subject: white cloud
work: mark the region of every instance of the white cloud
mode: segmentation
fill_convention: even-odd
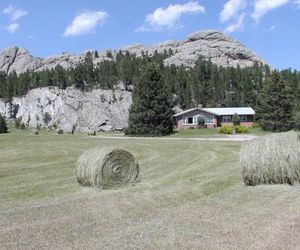
[[[13,23],[9,25],[4,27],[9,33],[15,33],[19,27],[19,24],[17,23]]]
[[[230,19],[235,18],[237,17],[239,13],[247,7],[247,1],[245,0],[229,0],[224,6],[222,11],[220,14],[220,21],[223,22],[229,21]]]
[[[259,22],[262,16],[263,16],[268,12],[271,10],[278,8],[288,3],[290,1],[288,0],[255,0],[254,5],[254,11],[252,14],[252,18],[257,22]]]
[[[85,34],[92,33],[98,25],[102,25],[107,17],[109,16],[106,12],[102,11],[84,11],[86,12],[82,12],[75,17],[72,22],[66,29],[63,35],[66,37],[73,36],[77,36]]]
[[[145,25],[142,26],[136,29],[136,31],[160,31],[164,29],[168,29],[170,30],[181,26],[179,22],[181,17],[185,14],[200,13],[205,13],[205,8],[199,4],[199,2],[192,1],[185,4],[180,4],[170,5],[166,8],[159,8],[154,11],[154,12],[147,15],[145,21]]]
[[[15,7],[11,5],[8,6],[8,7],[3,10],[3,13],[8,15],[12,21],[15,21],[28,14],[29,13],[19,8]]]
[[[244,25],[245,13],[242,13],[242,14],[237,17],[239,18],[237,18],[235,23],[231,24],[225,28],[224,32],[229,33],[235,32],[235,31],[243,29]]]

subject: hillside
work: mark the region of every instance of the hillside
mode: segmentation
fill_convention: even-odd
[[[141,44],[126,46],[119,50],[127,51],[140,57],[143,52],[151,56],[157,51],[157,53],[163,53],[172,49],[172,55],[164,60],[165,65],[188,66],[193,67],[200,55],[206,59],[210,59],[216,65],[227,67],[240,65],[241,67],[252,66],[256,61],[264,63],[266,62],[249,49],[236,40],[216,30],[207,30],[193,33],[189,35],[182,41],[168,41],[148,46],[141,45]],[[68,53],[64,53],[44,58],[32,56],[29,51],[23,48],[14,47],[10,47],[0,53],[0,70],[6,73],[10,73],[14,71],[18,74],[28,70],[39,71],[54,68],[59,65],[66,69],[74,67],[84,61],[85,56],[88,51],[78,55]],[[92,51],[94,64],[109,60],[114,60],[117,52],[111,50],[97,51]],[[106,56],[108,51],[111,52],[111,57]]]

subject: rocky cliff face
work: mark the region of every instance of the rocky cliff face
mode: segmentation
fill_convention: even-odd
[[[241,67],[252,66],[256,61],[265,64],[265,62],[258,56],[239,42],[228,36],[227,36],[220,32],[215,30],[209,30],[192,33],[183,41],[166,41],[166,42],[146,47],[142,45],[135,45],[122,48],[122,50],[127,51],[138,56],[142,54],[142,51],[146,51],[151,56],[156,50],[159,54],[170,49],[174,52],[174,55],[165,60],[166,65],[186,66],[193,67],[198,58],[202,55],[205,59],[209,59],[214,63],[221,66],[227,67],[240,65]]]
[[[14,98],[11,105],[0,100],[0,113],[8,117],[20,117],[25,125],[32,127],[42,126],[43,127],[50,127],[54,125],[67,131],[71,131],[73,126],[76,125],[78,130],[84,131],[93,130],[122,130],[128,125],[128,112],[131,102],[131,92],[126,91],[121,83],[113,90],[94,90],[90,92],[82,92],[73,88],[69,88],[65,90],[61,90],[57,88],[45,88],[32,90],[24,97]],[[239,65],[242,67],[251,66],[257,61],[263,63],[265,62],[250,50],[237,41],[217,31],[211,30],[190,34],[184,41],[170,41],[150,46],[136,45],[124,47],[120,50],[127,51],[140,57],[143,52],[151,56],[156,52],[163,53],[171,49],[174,54],[165,60],[165,65],[174,65],[178,66],[182,65],[192,67],[200,56],[210,60],[214,63],[226,67],[231,66],[235,67]],[[79,55],[65,53],[58,55],[45,58],[33,57],[27,50],[16,47],[12,47],[3,51],[0,55],[0,71],[21,73],[28,70],[39,71],[46,69],[50,69],[60,65],[65,69],[73,67],[84,61],[87,51]],[[117,51],[110,51],[113,58],[107,57],[107,51],[98,52],[96,51],[90,51],[93,56],[93,63],[96,64],[105,60],[113,60],[116,56]]]
[[[21,118],[23,123],[27,126],[35,128],[38,126],[47,127],[53,127],[53,125],[66,131],[71,131],[73,126],[76,126],[76,130],[83,131],[87,131],[94,130],[99,131],[122,130],[127,127],[128,121],[128,113],[131,102],[131,92],[125,90],[123,85],[119,83],[114,90],[94,90],[90,92],[82,92],[73,88],[69,88],[65,90],[61,90],[57,88],[43,88],[31,90],[25,97],[14,98],[11,105],[0,100],[0,114],[11,117]]]
[[[151,55],[155,52],[162,53],[166,50],[172,49],[174,54],[165,60],[166,65],[174,65],[178,66],[182,65],[192,67],[200,55],[216,64],[225,67],[231,66],[235,67],[239,64],[241,67],[250,66],[256,61],[264,63],[264,61],[250,50],[240,43],[232,38],[214,30],[209,30],[207,31],[202,31],[191,34],[183,41],[169,41],[149,46],[135,45],[123,47],[121,50],[129,52],[141,57],[142,51]],[[74,67],[83,61],[87,52],[77,55],[66,53],[59,55],[43,58],[33,57],[27,50],[16,47],[12,47],[4,50],[0,55],[0,70],[10,74],[13,71],[20,73],[30,70],[38,71],[49,68],[53,68],[58,65],[60,65],[65,68]],[[106,51],[97,52],[92,50],[94,65],[105,60],[114,60],[106,56],[107,55]],[[112,50],[112,55],[115,56],[117,52]]]

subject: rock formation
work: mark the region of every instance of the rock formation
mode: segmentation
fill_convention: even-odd
[[[192,67],[200,55],[206,59],[210,59],[215,64],[226,67],[231,66],[235,67],[239,64],[241,67],[250,66],[256,61],[264,63],[264,61],[250,50],[240,43],[230,37],[225,35],[218,31],[210,30],[192,33],[183,41],[168,41],[158,44],[148,46],[138,45],[126,46],[120,50],[127,51],[140,57],[143,52],[151,56],[155,51],[162,53],[171,49],[174,54],[165,60],[166,65],[174,65],[178,66],[182,65]],[[45,58],[33,57],[27,50],[16,47],[11,47],[3,51],[0,55],[0,70],[10,74],[13,71],[20,73],[30,70],[40,71],[40,70],[53,68],[58,65],[67,68],[74,67],[83,61],[86,55],[87,51],[79,55],[75,55],[70,53],[65,53],[58,55]],[[95,65],[100,62],[113,59],[107,56],[106,50],[99,52],[90,50],[93,56],[93,61]],[[118,51],[111,51],[114,57]]]
[[[43,88],[31,90],[26,96],[13,98],[12,105],[0,100],[0,113],[8,117],[21,118],[23,123],[30,127],[55,127],[67,131],[71,131],[73,126],[77,126],[77,130],[83,131],[94,130],[122,130],[127,126],[129,109],[131,102],[131,92],[125,90],[123,84],[119,84],[114,90],[94,90],[90,92],[82,92],[73,88],[68,88],[64,91],[57,88]],[[217,31],[211,30],[192,33],[183,41],[169,41],[151,46],[135,45],[123,47],[121,50],[141,57],[144,52],[151,56],[157,51],[157,53],[163,53],[172,49],[173,54],[164,61],[165,65],[172,65],[193,67],[197,59],[202,55],[205,59],[209,59],[215,64],[226,67],[231,66],[235,67],[239,65],[242,67],[251,66],[257,61],[263,63],[265,62],[250,50],[237,41]],[[11,47],[3,51],[0,55],[0,70],[9,73],[14,71],[18,74],[28,70],[39,71],[46,69],[50,69],[60,65],[65,69],[73,67],[84,61],[87,51],[79,55],[65,53],[58,55],[45,58],[33,57],[27,50],[16,47]],[[107,50],[101,52],[90,50],[94,65],[105,60],[115,60],[117,51],[110,51],[112,56],[108,57]]]
[[[42,88],[31,90],[26,96],[13,98],[12,105],[0,100],[0,114],[4,115],[8,117],[20,118],[26,126],[35,128],[39,126],[44,127],[56,127],[65,131],[71,131],[74,125],[77,131],[88,131],[92,130],[99,131],[122,130],[127,127],[129,108],[131,104],[131,92],[125,90],[123,84],[119,84],[112,90],[93,90],[90,92],[82,92],[73,88],[68,88],[64,91],[57,88]]]

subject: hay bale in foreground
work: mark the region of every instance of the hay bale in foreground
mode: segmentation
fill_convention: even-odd
[[[300,139],[298,134],[294,132],[288,132],[286,133],[280,133],[268,135],[248,142],[243,145],[240,154],[240,163],[242,167],[242,176],[245,184],[248,185],[253,186],[261,184],[282,184],[286,183],[293,185],[295,181],[300,181]]]
[[[84,186],[91,186],[106,189],[114,187],[118,187],[123,186],[127,184],[136,182],[139,174],[139,165],[135,158],[132,154],[127,151],[120,149],[103,148],[103,149],[96,148],[85,152],[80,156],[76,164],[75,174],[78,182]]]

